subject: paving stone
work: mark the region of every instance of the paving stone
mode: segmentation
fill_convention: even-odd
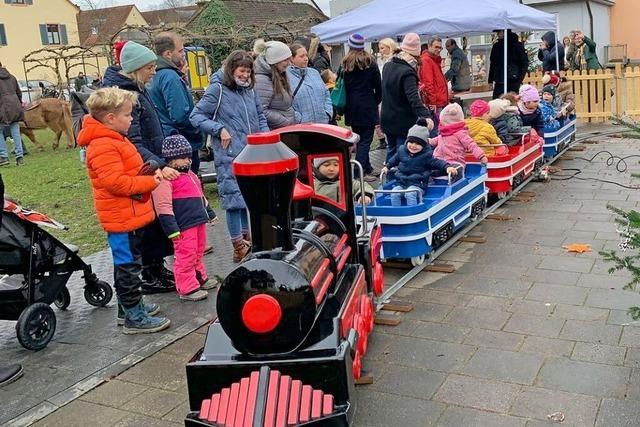
[[[581,342],[577,342],[571,358],[575,360],[613,365],[623,365],[627,348],[616,346]]]
[[[417,327],[420,322],[416,320],[404,318],[401,317],[401,323],[395,326],[379,325],[374,326],[376,330],[384,334],[397,335],[411,336]],[[384,311],[382,314],[385,315]]]
[[[558,337],[561,329],[565,322],[565,320],[545,317],[526,315],[518,313],[514,313],[503,329],[504,331],[553,338]]]
[[[623,326],[624,331],[620,340],[620,345],[632,347],[640,347],[640,329],[636,327],[628,326]]]
[[[382,393],[368,389],[357,388],[358,409],[355,424],[356,427],[378,427],[401,426],[414,427],[429,425],[434,425],[446,406],[437,402],[421,400],[404,396],[400,396],[386,393]]]
[[[622,327],[614,325],[606,325],[603,321],[589,322],[574,320],[567,320],[559,337],[570,340],[590,342],[606,344],[618,344],[620,337]]]
[[[34,427],[58,426],[73,427],[85,427],[89,424],[97,426],[111,425],[125,419],[129,414],[124,411],[79,400],[75,400],[62,408],[56,411],[42,420],[33,424]]]
[[[187,395],[185,395],[183,401],[176,407],[170,412],[163,417],[163,420],[170,422],[177,423],[184,427],[184,420],[187,414],[190,412],[189,403],[187,399]]]
[[[557,412],[561,412],[565,414],[565,419],[561,424],[565,426],[579,427],[592,426],[595,420],[599,402],[599,398],[584,395],[565,392],[534,387],[524,387],[518,396],[510,412],[511,415],[541,420],[548,422],[547,415]]]
[[[507,307],[511,304],[511,299],[503,297],[498,297],[475,295],[467,305],[467,307],[471,308],[488,309],[492,310],[505,311]]]
[[[519,299],[514,301],[510,307],[506,310],[515,313],[527,314],[544,317],[552,314],[555,308],[555,304],[547,302],[539,301],[534,301],[522,299]]]
[[[453,372],[458,371],[471,356],[476,348],[472,346],[434,341],[417,338],[398,337],[393,346],[388,349],[388,353],[387,360],[400,365],[417,367],[439,371],[448,372]]]
[[[186,413],[183,415],[183,419],[181,423],[177,422],[173,422],[166,420],[162,420],[155,418],[138,414],[134,414],[113,425],[113,427],[175,427],[180,425],[184,425],[184,416]]]
[[[602,400],[599,413],[597,418],[596,427],[637,427],[640,419],[640,406],[637,401],[628,400],[612,399],[607,398]]]
[[[470,375],[484,378],[493,379],[522,384],[532,384],[544,359],[542,356],[529,354],[525,354],[495,349],[490,349],[480,348],[474,355],[461,372]]]
[[[439,388],[446,378],[446,374],[438,372],[417,368],[411,368],[403,366],[397,366],[391,365],[387,371],[380,377],[376,379],[374,383],[371,387],[376,390],[383,392],[429,400]]]
[[[372,334],[369,338],[367,351],[365,355],[365,359],[370,360],[381,360],[385,359],[389,348],[396,345],[397,336],[383,333],[377,328],[375,328]]]
[[[469,328],[459,327],[447,324],[428,322],[420,322],[412,333],[412,335],[417,337],[430,339],[438,341],[461,343],[470,330]]]
[[[607,220],[605,221],[577,221],[573,227],[574,230],[581,230],[585,231],[616,233],[617,224],[611,221]]]
[[[556,257],[546,256],[538,267],[540,269],[544,269],[582,273],[586,273],[590,272],[594,264],[594,261],[590,259],[574,258],[566,256],[564,257]]]
[[[456,308],[449,313],[444,321],[448,323],[469,327],[478,327],[486,329],[491,329],[500,330],[512,313],[490,310],[485,310],[470,308]]]
[[[527,280],[507,280],[478,277],[471,281],[462,283],[456,291],[475,294],[502,297],[524,297],[528,291],[531,285],[531,282]]]
[[[584,288],[573,286],[566,286],[551,284],[535,283],[529,291],[526,297],[527,299],[554,303],[559,303],[579,305],[583,304],[587,295],[588,290]]]
[[[119,377],[120,380],[148,386],[160,388],[170,391],[177,391],[183,389],[186,383],[184,366],[188,360],[182,357],[166,353],[159,353],[146,360],[145,363],[141,363],[128,370]],[[175,368],[180,365],[180,369]]]
[[[640,320],[635,320],[629,315],[628,310],[611,310],[607,320],[607,324],[619,325],[626,326],[636,327],[640,327]]]
[[[566,271],[562,269],[556,270],[551,270],[539,268],[529,269],[526,274],[525,278],[533,282],[544,283],[550,283],[564,285],[576,285],[580,277],[580,273]]]
[[[506,413],[511,406],[521,386],[490,380],[458,375],[453,374],[449,376],[433,398],[435,400],[455,405],[502,413]]]
[[[439,427],[521,427],[525,426],[526,419],[492,413],[473,409],[450,406],[445,411],[437,425]]]
[[[443,320],[448,313],[454,308],[448,305],[436,304],[420,302],[415,302],[413,310],[405,315],[406,318],[427,321],[437,322]]]
[[[592,289],[589,294],[585,303],[587,306],[613,309],[626,310],[632,306],[640,306],[640,294],[634,292],[617,290],[601,289]]]
[[[630,369],[621,367],[561,359],[547,359],[541,370],[535,385],[546,388],[603,397],[623,397],[626,389],[626,384],[630,374]]]
[[[455,306],[465,306],[472,300],[473,296],[468,294],[448,291],[430,290],[422,290],[416,293],[414,300],[444,305]]]
[[[602,321],[606,320],[609,314],[609,310],[596,308],[563,304],[557,304],[553,312],[552,317],[586,321]]]
[[[520,352],[538,354],[549,356],[564,356],[568,357],[572,353],[575,343],[576,342],[557,339],[553,339],[534,336],[526,336]]]
[[[632,371],[628,386],[626,397],[628,399],[632,399],[637,401],[640,400],[640,370],[636,366]]]
[[[82,400],[106,406],[109,406],[119,408],[134,398],[146,391],[149,387],[127,382],[118,379],[114,379],[105,383],[91,391],[81,397]]]
[[[626,270],[619,270],[609,273],[609,271],[613,265],[611,262],[606,262],[603,260],[596,260],[590,273],[595,274],[618,276],[622,277],[631,278],[631,273]],[[616,242],[616,246],[620,242]]]
[[[121,408],[128,411],[134,412],[153,417],[161,418],[170,412],[182,402],[183,396],[182,394],[154,388],[150,388],[144,393],[132,399]]]
[[[515,350],[520,346],[524,339],[523,335],[498,331],[479,329],[473,329],[467,336],[464,341],[464,344],[479,346],[480,347],[495,348],[507,350]]]
[[[184,357],[189,360],[197,351],[204,347],[205,337],[199,334],[190,334],[176,342],[172,344],[162,351],[175,355]]]

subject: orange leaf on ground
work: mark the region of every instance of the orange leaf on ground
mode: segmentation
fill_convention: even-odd
[[[589,244],[588,244],[575,243],[563,246],[563,250],[564,249],[568,252],[582,253],[587,252],[591,252],[591,248]]]

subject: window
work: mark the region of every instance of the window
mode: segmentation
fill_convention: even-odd
[[[67,45],[68,41],[66,25],[62,24],[39,24],[41,39],[43,45]]]
[[[33,0],[5,0],[4,2],[5,4],[20,5],[31,5],[33,4]]]
[[[0,24],[0,46],[6,46],[7,44],[6,32],[4,24]]]
[[[196,62],[197,68],[197,72],[198,76],[204,76],[207,74],[206,59],[204,56],[197,56],[196,58],[197,64]]]
[[[48,44],[60,44],[60,36],[59,25],[55,24],[47,24],[47,32]]]

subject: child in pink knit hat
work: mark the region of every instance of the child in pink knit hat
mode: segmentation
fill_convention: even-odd
[[[487,155],[491,155],[495,154],[495,146],[500,146],[502,143],[501,139],[497,136],[496,129],[489,123],[490,117],[490,109],[489,105],[486,101],[478,99],[473,102],[470,107],[471,118],[465,120],[470,136],[476,143]]]
[[[518,108],[524,126],[531,126],[537,133],[540,137],[544,137],[544,121],[542,113],[539,107],[540,97],[538,90],[530,85],[526,84],[520,87],[519,94]]]
[[[448,105],[442,110],[440,114],[439,135],[430,140],[430,144],[435,147],[434,152],[434,157],[444,160],[448,163],[453,164],[459,164],[463,166],[466,164],[465,159],[466,153],[469,152],[485,166],[488,160],[485,153],[470,136],[464,120],[464,114],[460,105],[454,103]]]

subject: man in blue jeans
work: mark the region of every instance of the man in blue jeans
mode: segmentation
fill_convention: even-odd
[[[9,126],[14,145],[17,166],[23,164],[23,147],[20,132],[20,123],[24,118],[24,112],[22,106],[22,94],[15,77],[9,73],[7,69],[0,64],[0,107],[0,125]],[[8,153],[4,133],[0,131],[0,166],[5,166],[9,164]]]

